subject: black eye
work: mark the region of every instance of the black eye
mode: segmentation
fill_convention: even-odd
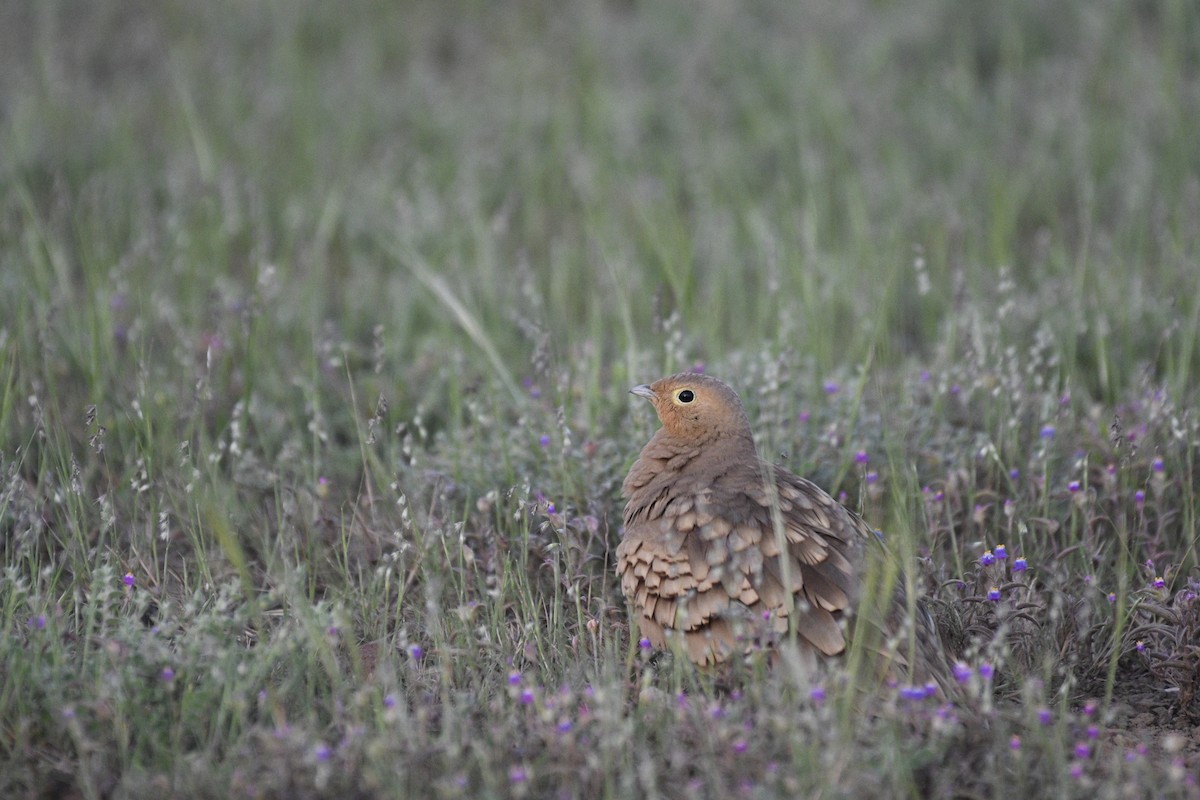
[[[694,393],[690,390],[685,389],[679,392],[677,396],[680,403],[691,403],[694,399]]]

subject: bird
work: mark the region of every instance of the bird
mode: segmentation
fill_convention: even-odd
[[[862,599],[866,551],[879,537],[867,523],[814,483],[758,457],[750,421],[736,392],[726,382],[702,373],[679,373],[629,390],[652,404],[662,424],[638,455],[624,481],[624,530],[615,555],[622,591],[634,614],[640,634],[655,649],[679,649],[697,666],[715,666],[756,648],[776,651],[791,629],[803,655],[812,662],[846,653],[848,624]],[[903,667],[904,657],[893,650],[892,660]]]

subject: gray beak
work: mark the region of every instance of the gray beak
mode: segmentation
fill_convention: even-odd
[[[629,392],[634,395],[651,400],[655,399],[656,395],[648,384],[643,384],[632,387]]]

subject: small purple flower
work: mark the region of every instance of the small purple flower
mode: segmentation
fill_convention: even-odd
[[[797,416],[798,421],[803,424],[809,422],[811,418],[811,413],[806,410],[800,412]]]
[[[1139,509],[1143,507],[1145,503],[1145,492],[1139,489],[1135,491],[1134,496],[1135,504]]]
[[[639,647],[643,650],[647,650],[651,648],[651,643],[649,639],[644,637],[639,640]]]
[[[1096,701],[1089,699],[1085,703],[1082,709],[1083,714],[1088,717],[1093,716],[1099,707]]]
[[[522,677],[520,673],[515,671],[509,673],[508,678],[508,684],[512,686],[520,685]]]
[[[994,553],[996,560],[1001,561],[1005,560],[1007,557],[1007,550],[1005,544],[998,544],[994,550]]]
[[[1021,740],[1019,736],[1014,734],[1010,739],[1009,744],[1010,750],[1014,752],[1019,752],[1021,748]]]
[[[931,375],[929,369],[922,369],[919,375],[920,382],[924,383],[928,383],[931,379]]]
[[[1162,576],[1156,576],[1153,581],[1152,585],[1154,589],[1160,590],[1165,589],[1165,581]]]
[[[134,587],[136,580],[132,573],[127,572],[123,577],[123,581],[124,585],[128,587]]]
[[[1088,743],[1080,741],[1075,744],[1073,752],[1076,758],[1082,760],[1089,758],[1091,754],[1091,747]]]
[[[1095,725],[1089,725],[1086,730],[1087,739],[1094,740],[1098,739],[1099,735],[1099,728]]]
[[[980,564],[983,566],[990,566],[995,563],[996,559],[991,549],[985,550],[980,559]]]
[[[925,698],[925,691],[923,687],[918,687],[910,686],[901,688],[900,693],[902,698],[912,701],[921,700]]]
[[[864,450],[858,450],[855,455],[855,459],[854,459],[857,464],[862,464],[864,465],[868,463],[870,459],[869,454]]]
[[[1047,708],[1040,708],[1037,714],[1038,720],[1041,725],[1046,726],[1050,725],[1053,721],[1053,716],[1051,711]]]
[[[878,473],[874,471],[868,471],[865,475],[865,480],[868,485],[874,485],[878,480]]]
[[[1140,653],[1145,651],[1145,644],[1143,640],[1136,640],[1135,647],[1136,651]]]
[[[332,751],[327,745],[322,743],[316,746],[314,750],[314,754],[318,761],[328,761],[332,755]]]
[[[691,370],[692,373],[697,374],[705,374],[706,366],[704,362],[697,361],[693,363]]]
[[[1163,460],[1160,456],[1153,459],[1151,465],[1151,469],[1156,473],[1163,473],[1165,468]]]
[[[549,446],[551,442],[551,439],[549,435],[543,434],[539,439],[539,443],[541,447],[545,448]]]
[[[940,502],[944,500],[945,496],[944,491],[939,490],[934,493],[934,499],[936,502]]]
[[[985,680],[990,681],[994,674],[994,666],[987,662],[984,662],[979,665],[978,670],[980,676]]]
[[[171,667],[167,666],[162,669],[160,673],[160,677],[163,682],[169,683],[173,681],[175,676],[175,672]]]
[[[1083,777],[1083,765],[1079,762],[1074,762],[1069,771],[1070,777],[1077,780]]]
[[[1111,592],[1107,595],[1107,599],[1110,604],[1114,604],[1117,599],[1117,593]]]
[[[820,705],[825,701],[827,695],[825,689],[821,686],[815,686],[810,690],[809,697],[815,704]]]
[[[394,708],[397,702],[395,697],[393,694],[389,694],[384,697],[383,702],[384,706],[389,709]]]
[[[510,783],[522,783],[526,781],[528,777],[526,770],[522,766],[518,765],[510,768],[509,773],[509,777]]]
[[[1078,493],[1081,489],[1081,482],[1077,480],[1073,480],[1068,483],[1067,487],[1068,491],[1072,493]]]
[[[973,671],[970,666],[961,661],[957,661],[953,666],[952,671],[955,678],[959,683],[966,683],[973,677]]]
[[[533,690],[529,688],[522,689],[520,696],[520,703],[523,705],[529,705],[533,703],[535,698]]]
[[[737,739],[733,744],[733,751],[737,754],[742,754],[746,752],[748,748],[748,743],[743,739]]]
[[[410,657],[415,661],[420,661],[423,657],[424,654],[423,649],[419,644],[414,644],[410,646],[409,651]]]
[[[993,586],[988,590],[987,597],[989,601],[996,602],[1001,599],[1001,590],[997,587]]]
[[[1056,429],[1054,425],[1046,424],[1040,430],[1039,434],[1041,438],[1046,440],[1053,439],[1056,433]]]
[[[1014,481],[1018,480],[1020,476],[1020,470],[1017,468],[1012,468],[1009,473],[1010,479]]]
[[[40,614],[36,616],[29,618],[28,623],[29,626],[37,630],[43,630],[46,625],[46,617]]]
[[[824,389],[825,393],[830,395],[837,394],[840,390],[839,384],[833,380],[827,380],[824,384]]]
[[[949,388],[949,393],[953,396],[958,396],[961,392],[961,386],[957,383],[953,383]]]

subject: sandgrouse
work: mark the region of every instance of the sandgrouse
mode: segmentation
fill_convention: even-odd
[[[758,459],[747,415],[736,393],[723,382],[707,375],[681,373],[630,390],[652,402],[663,425],[643,449],[623,483],[625,532],[616,554],[622,589],[638,615],[641,634],[655,647],[678,646],[698,665],[717,664],[756,645],[771,646],[793,625],[802,648],[830,657],[846,649],[842,619],[853,612],[859,593],[864,546],[873,535],[868,525],[813,483]]]

